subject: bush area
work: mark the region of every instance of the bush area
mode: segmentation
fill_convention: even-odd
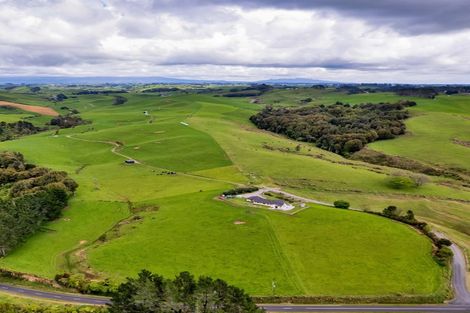
[[[228,313],[253,313],[264,312],[264,310],[257,307],[253,300],[242,290],[234,286],[229,285],[223,280],[202,276],[196,280],[189,272],[183,272],[176,276],[173,280],[165,279],[161,276],[157,275],[145,270],[141,271],[136,279],[128,278],[127,281],[119,286],[118,290],[112,298],[109,313],[122,313],[131,312],[135,313],[162,312],[194,312],[217,313],[221,312]]]
[[[53,220],[60,216],[61,211],[67,206],[68,200],[78,186],[76,182],[69,178],[65,172],[54,171],[26,163],[22,154],[13,152],[1,152],[0,157],[0,189],[3,196],[0,200],[0,255],[4,256],[27,238],[39,230],[46,221]]]
[[[23,136],[28,135],[35,134],[42,130],[41,128],[35,126],[31,123],[24,121],[20,121],[11,123],[7,123],[2,121],[0,124],[0,141],[11,140]]]
[[[380,213],[380,212],[365,211],[368,213],[379,215],[388,218],[407,224],[413,227],[418,230],[423,234],[430,238],[437,249],[433,253],[433,258],[439,265],[443,266],[447,266],[452,258],[453,254],[450,248],[448,247],[452,245],[452,242],[444,238],[440,238],[431,231],[427,223],[416,220],[414,214],[412,210],[408,210],[403,215],[401,210],[395,206],[389,206]]]
[[[257,114],[249,118],[258,128],[285,135],[295,140],[315,143],[320,148],[339,154],[347,156],[362,149],[366,144],[377,140],[390,139],[405,133],[405,125],[402,121],[409,116],[409,112],[404,108],[417,104],[411,101],[402,101],[392,104],[388,103],[351,105],[338,102],[334,105],[326,106],[322,105],[314,107],[290,108],[275,108],[268,106]]]
[[[233,196],[241,194],[249,193],[254,192],[259,190],[259,188],[258,187],[250,186],[248,187],[241,187],[229,190],[222,193],[225,196]]]

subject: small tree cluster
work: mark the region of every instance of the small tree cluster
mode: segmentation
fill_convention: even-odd
[[[176,276],[173,280],[165,279],[161,276],[157,275],[145,270],[139,273],[137,278],[128,278],[127,281],[119,286],[117,292],[113,295],[109,309],[110,313],[161,313],[166,312],[193,313],[252,313],[265,312],[260,308],[258,308],[250,297],[242,290],[238,288],[227,284],[225,281],[203,276],[196,280],[189,272],[183,272]]]
[[[113,101],[113,105],[121,105],[127,102],[128,100],[127,98],[123,96],[118,95],[116,96],[115,96]]]
[[[49,98],[50,101],[59,102],[61,102],[69,98],[64,94],[62,93],[59,94],[55,95]]]
[[[50,120],[49,124],[52,126],[57,126],[60,128],[71,128],[76,126],[86,124],[90,122],[84,120],[80,117],[76,115],[72,114],[68,114],[66,115],[61,115]]]
[[[344,209],[349,209],[350,205],[350,203],[346,201],[342,200],[338,200],[334,202],[334,207]]]

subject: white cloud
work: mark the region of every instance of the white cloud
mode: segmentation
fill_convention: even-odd
[[[146,75],[214,79],[230,79],[247,80],[274,77],[305,77],[343,81],[442,82],[469,82],[470,65],[468,61],[470,45],[470,31],[465,29],[451,33],[405,35],[385,25],[371,24],[360,18],[341,15],[332,11],[298,9],[292,10],[269,7],[247,8],[233,5],[184,8],[180,10],[159,9],[152,1],[109,2],[68,0],[22,2],[0,1],[0,75],[73,75],[96,76],[120,75],[133,76]]]

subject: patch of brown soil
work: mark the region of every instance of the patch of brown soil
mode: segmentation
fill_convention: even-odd
[[[48,107],[37,106],[27,105],[16,103],[4,101],[0,101],[0,106],[17,108],[18,109],[30,112],[37,113],[43,115],[53,116],[57,116],[60,114],[53,109]]]

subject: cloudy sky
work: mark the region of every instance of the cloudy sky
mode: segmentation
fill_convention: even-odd
[[[95,76],[160,76],[184,78],[248,80],[296,77],[354,82],[470,83],[470,0],[0,0],[0,76],[26,75]]]

